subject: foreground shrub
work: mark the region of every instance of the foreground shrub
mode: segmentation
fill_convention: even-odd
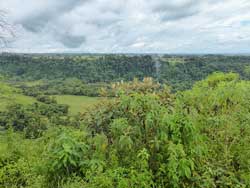
[[[227,74],[219,73],[215,73],[207,78],[206,80],[198,82],[193,88],[192,90],[182,93],[177,100],[179,111],[185,112],[189,116],[196,127],[200,129],[201,133],[205,136],[207,145],[209,151],[207,155],[209,168],[213,173],[210,175],[213,180],[214,184],[221,187],[225,187],[229,185],[233,187],[245,187],[250,186],[250,145],[245,143],[249,143],[250,139],[250,81],[241,81],[238,75],[231,73]]]

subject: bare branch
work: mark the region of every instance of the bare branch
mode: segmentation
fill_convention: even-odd
[[[7,20],[7,12],[3,10],[0,10],[0,49],[6,47],[12,38],[13,39],[15,36],[15,35],[13,27]]]

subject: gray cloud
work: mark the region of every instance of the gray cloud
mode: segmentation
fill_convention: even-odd
[[[9,19],[15,24],[18,29],[18,37],[9,50],[17,51],[21,50],[41,52],[54,52],[73,51],[96,52],[164,52],[173,53],[184,52],[188,53],[201,52],[219,52],[250,51],[248,45],[250,40],[249,36],[250,32],[250,26],[249,22],[250,18],[250,4],[249,0],[222,0],[220,1],[212,0],[104,0],[23,0],[0,1],[0,9],[6,9],[9,13]]]
[[[155,1],[150,4],[151,7],[152,5],[152,11],[159,14],[160,16],[162,21],[170,21],[177,20],[189,17],[199,13],[200,9],[200,3],[202,3],[195,0],[183,0],[178,2],[178,0],[176,1],[171,0],[169,1],[163,1],[159,0],[161,1]]]
[[[49,17],[45,15],[43,16],[33,16],[35,17],[31,16],[30,18],[27,18],[19,22],[18,24],[20,24],[26,29],[29,31],[34,32],[39,32],[44,28],[45,24],[49,21]]]
[[[79,34],[77,35],[70,33],[67,28],[63,25],[60,26],[58,22],[58,18],[62,17],[63,15],[68,13],[77,7],[82,5],[84,3],[88,1],[86,0],[74,0],[52,1],[47,1],[45,0],[45,2],[37,11],[33,11],[29,14],[28,14],[23,17],[18,19],[15,23],[20,25],[22,26],[28,31],[39,34],[42,34],[43,30],[54,36],[55,40],[56,40],[62,43],[65,47],[72,48],[77,48],[81,46],[81,44],[85,42],[86,38],[82,35]],[[53,25],[53,27],[50,26]]]
[[[56,37],[58,41],[59,41],[65,46],[69,48],[77,48],[81,46],[83,42],[84,43],[86,40],[87,39],[83,36],[76,36],[69,34],[66,33],[66,34],[59,35],[59,37]]]
[[[52,22],[58,17],[59,17],[63,14],[68,12],[72,10],[79,5],[84,2],[81,0],[63,0],[61,1],[53,1],[46,4],[38,10],[33,12],[25,17],[19,20],[17,23],[20,24],[28,30],[32,31],[33,32],[39,32],[48,22]]]
[[[112,12],[102,12],[101,17],[95,17],[88,20],[86,20],[86,24],[92,24],[98,27],[102,27],[101,28],[110,26],[117,23],[118,22],[122,20],[119,17],[119,15]]]
[[[180,12],[182,11],[178,12],[174,11],[170,11],[167,13],[162,13],[162,18],[161,16],[162,21],[168,21],[177,20],[189,17],[194,15],[200,12],[197,10],[187,10],[189,11]]]

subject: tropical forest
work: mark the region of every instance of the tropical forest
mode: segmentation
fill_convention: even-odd
[[[250,27],[249,0],[223,0],[219,1],[207,0],[176,0],[172,1],[154,0],[125,1],[121,0],[23,0],[0,0],[0,188],[250,188]]]

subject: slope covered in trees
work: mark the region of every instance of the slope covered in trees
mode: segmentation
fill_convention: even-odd
[[[3,128],[7,130],[0,133],[0,187],[19,187],[32,188],[36,187],[61,188],[76,188],[80,187],[95,188],[125,188],[129,187],[136,188],[190,188],[233,187],[246,188],[250,186],[250,144],[250,107],[249,102],[250,82],[240,79],[239,75],[232,73],[215,73],[203,80],[198,82],[189,90],[172,94],[168,86],[162,87],[150,79],[145,79],[143,83],[137,80],[133,82],[121,83],[113,88],[116,97],[105,100],[82,114],[76,119],[66,122],[63,116],[67,116],[67,112],[57,111],[59,113],[40,114],[47,111],[40,110],[39,106],[33,106],[31,111],[26,107],[9,108],[4,112],[0,114],[1,118],[6,117],[8,121]],[[46,106],[54,105],[52,100],[39,100]],[[38,134],[27,135],[27,128],[31,130],[40,130]],[[21,118],[22,122],[27,122],[24,128],[18,126]],[[45,129],[37,129],[37,126],[43,128],[44,118],[47,122]],[[61,117],[61,121],[55,121],[54,117]],[[29,119],[32,114],[34,118]]]
[[[96,96],[96,91],[106,83],[114,82],[123,80],[130,81],[136,78],[142,79],[145,77],[151,77],[163,83],[167,83],[172,87],[174,91],[187,89],[191,87],[195,81],[203,79],[210,74],[216,71],[225,72],[233,72],[237,73],[244,79],[250,79],[250,56],[229,56],[215,55],[193,56],[173,56],[167,55],[163,56],[151,55],[45,55],[24,55],[2,54],[0,57],[0,72],[13,79],[21,81],[31,81],[44,80],[34,88],[40,90],[45,87],[49,94],[70,94]],[[72,87],[68,85],[74,85],[78,79],[78,86]],[[73,78],[75,81],[70,83]],[[55,84],[58,89],[55,90]],[[89,88],[88,84],[92,84]]]

